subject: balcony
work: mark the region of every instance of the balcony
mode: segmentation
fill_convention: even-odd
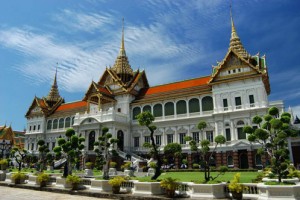
[[[107,111],[101,111],[103,110],[98,111],[94,111],[89,113],[86,112],[83,114],[76,113],[74,121],[74,125],[80,125],[81,123],[87,119],[91,119],[92,118],[96,120],[97,121],[96,123],[100,123],[113,121],[123,123],[128,123],[129,119],[129,116],[123,113],[117,112],[115,110],[111,109]],[[91,120],[92,121],[88,121],[85,123],[94,123],[96,122]]]

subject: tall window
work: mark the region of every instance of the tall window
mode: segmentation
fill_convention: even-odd
[[[139,141],[140,137],[134,137],[134,147],[139,147]]]
[[[47,130],[51,130],[52,126],[52,120],[49,120],[47,123]]]
[[[38,130],[40,130],[40,125],[38,125]]]
[[[177,114],[186,114],[187,113],[187,109],[186,102],[183,100],[181,100],[177,102],[176,105],[176,110]]]
[[[154,117],[161,117],[162,115],[162,105],[161,104],[157,104],[155,105],[154,105],[153,109],[153,113]]]
[[[241,101],[241,97],[235,97],[235,101],[236,109],[241,109],[242,108],[241,105],[242,105]]]
[[[66,128],[70,127],[71,123],[71,118],[69,117],[67,117],[65,121],[65,126]]]
[[[172,143],[173,143],[173,134],[167,134],[167,144]]]
[[[199,99],[194,98],[190,100],[189,101],[189,113],[200,112],[200,106]]]
[[[72,117],[72,121],[71,123],[73,126],[75,119],[75,117]]]
[[[233,167],[233,157],[232,156],[228,156],[227,159],[227,165],[231,167],[232,165]]]
[[[208,96],[207,96],[203,98],[202,101],[202,111],[209,111],[213,110],[213,101],[212,97]]]
[[[193,140],[197,142],[198,144],[200,140],[199,136],[199,132],[193,132],[192,135]]]
[[[151,113],[151,106],[149,105],[147,105],[143,107],[143,112],[146,112],[147,111]]]
[[[58,121],[59,120],[55,119],[53,121],[53,129],[57,129],[58,127]]]
[[[185,144],[186,143],[184,139],[184,138],[186,135],[186,133],[180,133],[179,136],[179,140],[180,144]]]
[[[228,100],[227,99],[223,99],[223,105],[224,111],[227,111],[228,109]]]
[[[139,107],[135,107],[133,110],[133,115],[132,116],[133,118],[131,119],[136,120],[136,116],[141,113],[141,108]]]
[[[225,130],[226,134],[226,141],[231,141],[231,133],[230,128],[226,128]]]
[[[169,102],[165,104],[165,116],[174,115],[174,104],[171,102]]]
[[[64,119],[62,117],[59,121],[59,127],[60,129],[64,128]]]
[[[94,150],[95,136],[95,131],[91,131],[89,134],[89,139],[88,144],[89,146],[88,145],[88,150]]]
[[[206,139],[212,143],[213,141],[213,131],[206,131]]]
[[[244,122],[241,120],[237,122],[237,127],[238,139],[246,139],[246,133],[243,132]]]
[[[250,107],[254,107],[255,105],[254,95],[249,95],[249,99]]]
[[[156,145],[161,145],[161,135],[156,135],[155,137],[155,141]]]
[[[150,143],[150,136],[145,136],[144,139],[145,144],[146,143]]]
[[[31,148],[32,152],[34,149],[34,143],[32,143]]]

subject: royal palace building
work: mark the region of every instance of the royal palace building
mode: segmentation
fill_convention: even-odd
[[[147,79],[146,71],[134,70],[131,66],[125,50],[123,29],[119,53],[112,67],[106,68],[98,82],[92,81],[82,99],[75,102],[66,102],[59,94],[56,72],[50,92],[46,97],[41,98],[35,97],[26,114],[27,124],[25,148],[31,151],[37,151],[37,143],[38,139],[44,139],[51,150],[57,143],[57,138],[64,137],[65,130],[70,127],[74,128],[77,134],[86,138],[85,145],[85,156],[93,157],[94,142],[102,134],[101,129],[107,126],[114,137],[119,139],[117,146],[122,155],[129,154],[133,156],[146,154],[149,150],[143,147],[143,143],[150,141],[150,133],[147,128],[139,126],[135,116],[144,111],[150,111],[155,117],[154,124],[158,127],[154,134],[156,143],[162,148],[169,143],[178,143],[182,145],[183,152],[187,155],[189,163],[193,163],[194,159],[188,144],[184,141],[184,136],[190,136],[197,141],[204,139],[210,140],[212,146],[217,135],[224,135],[227,141],[218,148],[214,156],[214,162],[216,166],[224,165],[237,168],[252,168],[261,167],[265,159],[256,153],[257,144],[249,142],[242,130],[245,125],[251,125],[253,116],[266,114],[268,108],[275,105],[281,112],[285,111],[283,101],[269,102],[270,87],[266,57],[258,54],[252,56],[247,52],[238,36],[232,18],[231,21],[231,36],[228,50],[223,60],[213,67],[212,73],[202,77],[154,86],[150,86]],[[202,133],[197,128],[198,121],[205,121],[208,125]]]

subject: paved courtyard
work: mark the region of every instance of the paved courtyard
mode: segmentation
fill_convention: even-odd
[[[62,194],[50,192],[32,190],[28,189],[14,188],[2,186],[0,186],[0,191],[1,197],[0,195],[0,200],[18,200],[16,199],[23,200],[109,200],[105,198],[98,198],[82,196],[66,194]]]

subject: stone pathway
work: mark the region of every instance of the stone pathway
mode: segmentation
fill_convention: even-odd
[[[0,186],[0,199],[3,200],[53,200],[109,200],[106,198],[98,198],[83,196],[56,193],[43,191],[39,191],[27,189],[15,188],[8,187],[4,186]]]

